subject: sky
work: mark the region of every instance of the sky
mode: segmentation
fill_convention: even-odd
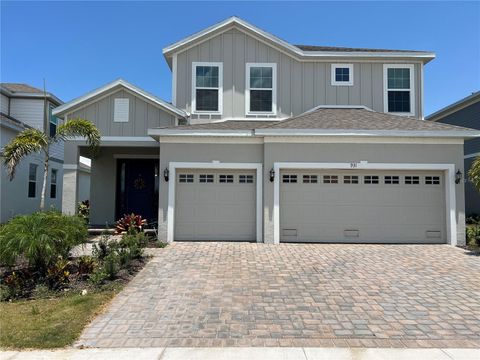
[[[429,114],[480,89],[480,2],[395,2],[391,1],[373,2],[217,2],[65,2],[25,2],[0,0],[0,37],[0,81],[26,83],[42,88],[44,78],[48,90],[64,101],[68,101],[120,77],[166,100],[171,101],[171,72],[162,54],[162,48],[233,15],[238,16],[260,28],[294,44],[422,50],[435,51],[437,58],[425,66],[425,115]]]

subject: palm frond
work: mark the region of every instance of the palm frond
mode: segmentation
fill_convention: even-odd
[[[472,164],[468,172],[468,176],[470,180],[473,184],[476,189],[480,192],[480,156],[477,156],[473,163]]]
[[[68,120],[62,125],[58,126],[57,131],[56,137],[63,140],[76,136],[85,137],[89,146],[95,147],[100,144],[100,133],[93,123],[87,120],[78,118],[79,119],[72,119]]]
[[[2,151],[3,162],[7,169],[10,181],[14,178],[16,168],[23,158],[33,153],[37,153],[48,147],[48,138],[42,131],[35,129],[27,129],[22,131],[7,144]]]

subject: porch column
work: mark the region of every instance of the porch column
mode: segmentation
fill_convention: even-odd
[[[66,141],[65,144],[64,160],[63,171],[64,169],[63,178],[62,207],[62,213],[71,215],[76,213],[78,198],[78,188],[79,168],[78,170],[79,162],[79,150],[78,145],[70,141]]]

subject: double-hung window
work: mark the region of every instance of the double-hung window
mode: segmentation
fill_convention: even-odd
[[[414,65],[389,64],[384,64],[384,111],[386,112],[407,115],[414,115]]]
[[[276,114],[276,63],[246,63],[246,111],[247,115],[256,115],[260,114],[268,115],[272,115]]]
[[[28,197],[31,198],[35,198],[36,196],[36,191],[37,171],[38,165],[36,164],[31,164],[33,163],[29,164],[29,172],[28,191]]]
[[[192,108],[194,113],[221,114],[222,112],[222,99],[223,63],[204,63],[194,62],[192,65]]]
[[[52,169],[51,173],[50,190],[50,198],[56,198],[57,190],[57,169]]]
[[[58,123],[58,118],[52,114],[53,109],[54,109],[53,105],[50,104],[49,107],[49,133],[50,137],[54,137],[56,135],[56,131]]]
[[[331,64],[331,86],[353,86],[353,64]]]

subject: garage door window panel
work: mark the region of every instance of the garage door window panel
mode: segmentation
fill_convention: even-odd
[[[193,183],[194,181],[194,175],[192,174],[179,174],[179,182],[182,183]]]
[[[239,175],[239,183],[253,183],[254,181],[253,175]]]
[[[420,184],[420,180],[419,176],[405,176],[405,184],[408,185],[416,185]]]
[[[345,175],[343,179],[344,180],[344,184],[358,184],[359,182],[359,177],[355,175]]]
[[[232,175],[225,175],[221,174],[223,175],[219,175],[219,182],[222,183],[233,183],[234,181],[234,176]]]
[[[303,183],[311,184],[315,184],[318,183],[318,176],[316,175],[303,175]]]
[[[373,175],[368,175],[364,176],[364,184],[379,184],[379,176]]]
[[[324,175],[323,178],[323,183],[326,184],[338,184],[338,176],[336,175]]]
[[[428,185],[440,185],[440,177],[438,176],[426,176],[425,179],[425,184]]]
[[[399,176],[385,176],[384,179],[384,183],[387,184],[399,184],[400,182]]]
[[[202,183],[213,183],[214,181],[214,175],[212,174],[200,174],[199,177],[199,182]]]
[[[285,183],[297,183],[297,175],[290,175],[286,174],[282,176],[282,182]]]

